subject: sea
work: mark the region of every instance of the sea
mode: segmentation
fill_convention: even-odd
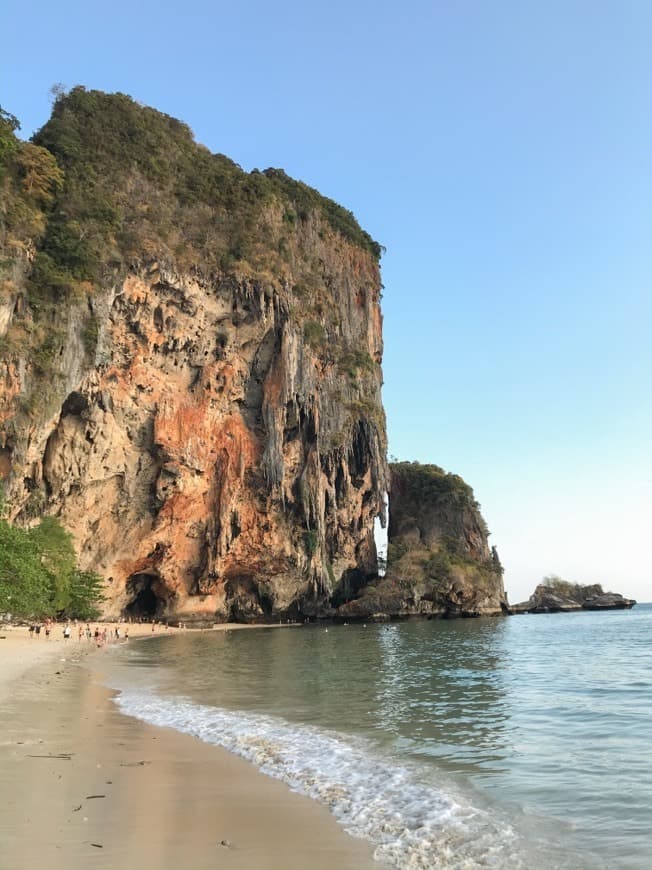
[[[652,603],[629,610],[454,620],[294,627],[220,632],[176,632],[122,645],[113,652],[109,679],[122,712],[150,723],[174,728],[239,755],[293,790],[325,804],[346,831],[371,842],[379,867],[540,869],[652,868]]]

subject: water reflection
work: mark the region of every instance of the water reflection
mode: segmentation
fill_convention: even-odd
[[[551,841],[561,836],[583,853],[603,851],[609,867],[641,868],[650,866],[649,818],[652,805],[652,756],[649,739],[652,716],[652,609],[641,606],[634,612],[594,613],[363,626],[306,627],[166,637],[131,646],[129,659],[142,667],[131,669],[128,684],[140,679],[167,694],[226,709],[267,713],[288,720],[370,738],[385,758],[411,758],[425,777],[446,776],[471,785],[519,816],[521,828],[529,818],[534,836],[544,836],[546,819],[554,823]]]
[[[499,768],[507,750],[507,704],[501,672],[507,654],[504,647],[505,619],[356,626],[309,627],[185,635],[149,640],[134,648],[138,664],[145,666],[156,661],[161,668],[158,689],[179,696],[179,687],[188,699],[234,710],[252,710],[277,715],[290,720],[372,737],[386,748],[418,758],[426,755],[453,770],[482,772]]]
[[[397,750],[416,756],[430,756],[455,771],[489,767],[494,770],[506,753],[506,720],[508,707],[499,673],[506,654],[504,647],[504,620],[468,620],[463,622],[414,623],[408,626],[388,625],[380,629],[381,673],[376,701],[380,713],[377,727],[393,735]]]

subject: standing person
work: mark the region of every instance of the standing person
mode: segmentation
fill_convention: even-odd
[[[41,629],[41,625],[40,624],[36,624],[35,627],[35,634],[37,638],[40,636]]]
[[[81,624],[80,624],[78,628],[78,641],[81,642],[83,634],[83,630]]]
[[[68,640],[70,637],[71,633],[70,624],[68,623],[67,622],[63,630],[63,634],[64,640]]]
[[[51,629],[51,623],[49,619],[47,619],[44,626],[45,630],[45,635],[46,641],[49,640],[50,633]]]

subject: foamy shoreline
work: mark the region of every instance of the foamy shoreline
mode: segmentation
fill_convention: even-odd
[[[250,764],[218,748],[172,730],[149,725],[120,713],[103,683],[102,671],[108,659],[92,640],[63,639],[61,624],[54,626],[50,639],[30,637],[27,627],[0,628],[0,806],[0,850],[6,870],[19,870],[36,862],[57,870],[96,867],[193,868],[287,868],[375,868],[369,845],[346,834],[323,806],[291,792],[281,783],[262,775]],[[144,624],[130,624],[130,639],[182,632]],[[259,626],[219,625],[217,631]],[[111,634],[114,624],[96,623]]]

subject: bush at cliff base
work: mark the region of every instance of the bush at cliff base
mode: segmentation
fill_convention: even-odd
[[[11,613],[14,618],[68,617],[92,620],[99,615],[98,605],[102,598],[100,576],[91,572],[84,572],[77,569],[72,539],[55,518],[45,516],[35,528],[25,529],[16,527],[4,520],[0,520],[0,613]]]

